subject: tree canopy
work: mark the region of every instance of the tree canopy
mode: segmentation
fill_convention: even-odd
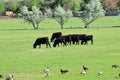
[[[44,18],[45,18],[43,14],[39,9],[38,7],[34,6],[32,6],[32,12],[29,11],[27,6],[23,6],[21,9],[21,12],[24,20],[27,22],[32,24],[34,29],[38,29],[39,27],[40,22],[44,20]]]
[[[1,2],[3,2],[5,6],[4,9],[4,10],[8,11],[6,10],[16,11],[14,12],[19,12],[19,11],[21,7],[22,6],[26,5],[27,6],[29,10],[33,7],[31,6],[35,6],[34,5],[40,8],[41,9],[45,9],[43,8],[50,7],[52,9],[56,9],[54,8],[60,4],[65,10],[69,9],[67,10],[77,11],[81,11],[85,8],[84,4],[88,4],[91,0],[1,0]],[[120,3],[119,5],[120,1],[120,0],[98,0],[101,2],[104,9],[104,10],[108,11],[112,10],[110,11],[120,11]]]
[[[68,10],[66,12],[65,8],[64,10],[59,4],[58,7],[55,8],[55,18],[54,19],[61,25],[61,29],[63,29],[63,27],[64,23],[68,21],[69,18],[73,16],[72,13],[72,11]]]
[[[81,19],[84,23],[85,24],[85,28],[87,28],[89,25],[91,23],[97,19],[102,16],[104,16],[104,10],[100,2],[98,1],[100,0],[92,0],[87,4],[86,5],[84,12],[83,10],[83,14],[81,18]]]

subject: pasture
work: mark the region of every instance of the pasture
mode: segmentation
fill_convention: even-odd
[[[73,23],[74,22],[67,23],[65,24],[66,28],[61,30],[58,23],[57,24],[54,20],[48,21],[47,20],[42,23],[41,24],[41,29],[37,30],[32,30],[32,26],[19,19],[11,20],[7,19],[9,20],[0,20],[0,74],[6,75],[7,74],[13,74],[16,80],[119,80],[118,74],[120,73],[120,68],[114,69],[112,67],[113,64],[117,64],[120,65],[120,28],[91,28],[86,29],[82,28],[76,28],[81,26],[79,25],[83,25],[81,21],[80,24],[77,20]],[[89,41],[88,45],[68,45],[67,47],[60,45],[59,47],[53,48],[48,48],[44,45],[41,46],[41,48],[33,49],[33,44],[36,39],[36,38],[46,36],[50,38],[53,32],[58,32],[56,31],[60,31],[64,34],[62,35],[73,34],[84,34],[82,33],[88,34],[92,34],[94,37],[94,43],[92,46]],[[97,27],[102,27],[103,25],[107,26],[108,25],[113,26],[111,25],[119,26],[119,22],[119,17],[116,18],[118,21],[114,23],[111,22],[109,25],[109,21],[107,22],[108,21],[103,22],[103,20],[99,19],[102,22],[96,22],[90,25],[93,26],[97,26],[96,23],[101,24]],[[89,69],[86,75],[82,75],[80,74],[83,65],[87,66]],[[51,68],[50,69],[51,76],[49,77],[45,77],[45,73],[42,71],[47,67]],[[70,71],[66,74],[61,74],[60,72],[60,68],[66,69]],[[98,71],[102,71],[104,75],[98,76],[97,74]],[[75,28],[69,29],[70,25],[71,23],[73,27],[74,26],[76,27]],[[5,80],[5,77],[2,79],[0,80]],[[45,25],[44,22],[48,22]],[[50,43],[52,47],[52,45],[54,43]],[[53,22],[54,24],[51,23]],[[56,27],[51,27],[54,26]]]

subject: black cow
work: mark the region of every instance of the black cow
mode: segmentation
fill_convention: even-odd
[[[69,35],[71,36],[71,40],[73,44],[76,44],[74,43],[79,44],[79,35],[77,34],[71,34],[73,35]]]
[[[40,37],[42,38],[37,38],[34,44],[33,43],[33,48],[35,48],[37,47],[38,44],[40,49],[41,45],[42,44],[46,44],[46,49],[49,45],[50,48],[52,46],[50,45],[48,37]]]
[[[85,34],[79,34],[79,41],[81,41],[81,44],[87,44],[87,35]]]
[[[56,32],[54,33],[53,33],[51,38],[51,42],[57,38],[61,37],[62,35],[62,33],[60,32]]]
[[[65,38],[63,37],[59,37],[61,38],[56,38],[56,40],[54,42],[53,47],[57,47],[55,46],[58,45],[58,47],[60,42],[62,45],[62,42],[64,47],[66,44]]]
[[[70,44],[71,46],[71,36],[69,35],[65,35],[61,37],[65,38],[66,45]]]
[[[85,35],[87,36],[83,36],[83,38],[81,40],[81,44],[88,44],[87,40],[88,41],[91,41],[91,44],[93,44],[93,35]]]
[[[87,41],[91,41],[91,44],[93,44],[93,35],[87,35]]]

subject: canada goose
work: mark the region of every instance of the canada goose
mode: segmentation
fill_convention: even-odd
[[[50,70],[48,66],[45,70],[44,68],[44,72],[46,73],[46,77],[49,76],[50,76]]]
[[[89,69],[83,65],[83,70],[87,71]]]
[[[120,66],[115,64],[111,66],[113,67],[111,68],[118,68]]]
[[[82,70],[80,74],[86,74],[86,71],[84,70]]]
[[[3,76],[4,75],[0,74],[0,78],[3,78]]]
[[[99,71],[98,74],[99,76],[103,74],[103,72]]]
[[[68,70],[63,70],[61,67],[60,71],[62,75],[63,74],[69,72]]]
[[[14,79],[13,75],[6,75],[6,80],[14,80]]]
[[[44,72],[46,73],[50,71],[49,67],[48,66],[45,70],[44,68]]]

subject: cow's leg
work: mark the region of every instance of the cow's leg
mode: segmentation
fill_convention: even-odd
[[[77,42],[79,41],[74,41],[76,42],[76,45],[80,44]]]
[[[59,48],[59,44],[58,42],[58,46]]]
[[[61,44],[62,46],[62,41]]]
[[[75,43],[75,41],[73,41],[73,46]]]
[[[49,42],[46,44],[47,49],[49,45],[50,49],[51,47],[51,46]]]
[[[88,43],[89,42],[85,41],[85,45],[88,45]]]
[[[93,38],[91,41],[91,44],[93,44]]]
[[[51,46],[49,42],[48,44],[51,49]]]
[[[48,43],[46,43],[46,48],[48,48]]]
[[[83,43],[83,39],[81,42],[81,45],[83,45],[84,41]]]
[[[71,45],[71,41],[69,41],[70,46]]]
[[[79,45],[79,40],[77,40],[77,44]]]
[[[64,44],[62,45],[67,46],[67,43],[65,42],[62,43]]]

